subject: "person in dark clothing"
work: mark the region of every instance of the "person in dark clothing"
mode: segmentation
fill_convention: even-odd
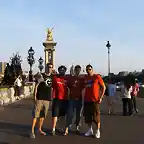
[[[37,120],[39,117],[39,131],[42,135],[46,135],[46,134],[42,129],[43,122],[45,118],[47,115],[49,107],[49,104],[51,100],[52,96],[52,77],[53,79],[52,73],[53,65],[51,64],[47,64],[48,69],[48,73],[43,73],[42,76],[39,81],[35,87],[34,96],[34,104],[33,115],[32,128],[30,137],[33,138],[35,138],[35,133],[34,131]]]

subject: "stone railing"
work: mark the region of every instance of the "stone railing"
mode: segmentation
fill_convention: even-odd
[[[3,105],[10,104],[16,101],[16,96],[14,95],[15,93],[15,91],[13,87],[9,88],[8,86],[0,86],[0,105]],[[21,94],[20,99],[26,98],[32,96],[34,89],[34,84],[32,83],[30,84],[26,84],[26,86],[24,86],[24,91],[22,95]]]

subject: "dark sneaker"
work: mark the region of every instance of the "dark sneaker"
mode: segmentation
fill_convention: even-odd
[[[64,133],[65,132],[64,129],[60,128],[58,128],[57,131],[61,133]]]
[[[80,134],[80,130],[76,130],[76,134]]]
[[[133,113],[128,116],[134,116],[134,113]]]
[[[32,133],[30,134],[30,138],[35,139],[35,135],[36,134]]]

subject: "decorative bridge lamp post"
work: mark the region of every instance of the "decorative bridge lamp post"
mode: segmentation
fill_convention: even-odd
[[[39,66],[38,67],[41,73],[42,73],[43,67],[44,69],[43,63],[44,61],[41,56],[38,61],[39,62]]]
[[[111,71],[110,68],[111,68],[110,63],[111,65],[110,60],[110,48],[111,46],[109,41],[108,40],[106,46],[108,50],[108,76],[109,76]]]
[[[29,81],[32,82],[33,81],[32,68],[32,67],[35,62],[34,56],[35,52],[31,46],[30,49],[28,51],[28,55],[27,59],[28,63],[30,66],[29,77]]]

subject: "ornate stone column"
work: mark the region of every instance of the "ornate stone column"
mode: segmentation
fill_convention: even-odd
[[[47,33],[47,37],[45,42],[43,42],[43,46],[46,48],[44,49],[45,55],[45,72],[47,72],[47,68],[46,67],[47,63],[52,63],[55,69],[55,48],[54,48],[57,44],[57,43],[53,41],[53,37],[52,32],[53,28],[51,29],[48,28]]]

